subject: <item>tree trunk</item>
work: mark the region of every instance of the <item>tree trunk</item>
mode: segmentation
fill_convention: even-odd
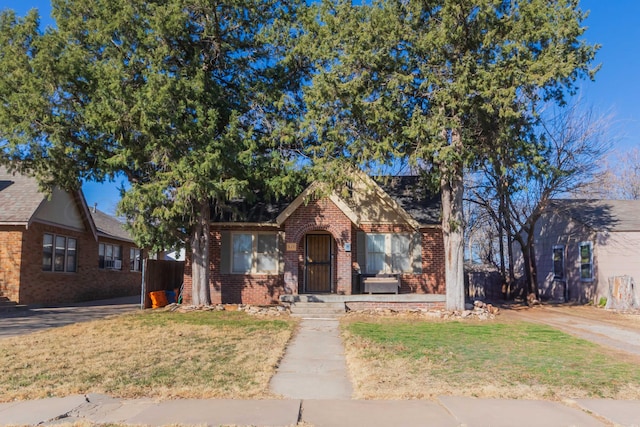
[[[530,302],[533,300],[537,301],[539,299],[539,295],[537,281],[537,273],[536,268],[534,243],[533,238],[534,226],[530,225],[522,231],[527,233],[526,241],[521,235],[516,236],[516,240],[520,245],[523,257],[527,296],[526,301]]]
[[[464,248],[463,237],[464,229],[463,206],[463,194],[464,190],[463,179],[463,168],[461,163],[456,162],[450,169],[443,170],[441,179],[442,205],[443,215],[442,222],[445,257],[446,303],[447,310],[454,311],[463,311],[465,303],[464,268]],[[452,134],[452,145],[457,146],[461,145],[460,133],[454,130]]]
[[[529,274],[528,277],[528,300],[533,299],[538,302],[539,299],[539,293],[537,279],[537,268],[535,256],[535,252],[534,239],[533,235],[535,227],[536,226],[532,225],[527,236],[527,240],[526,244],[527,248],[529,262],[528,263]]]
[[[192,271],[192,303],[195,305],[211,305],[211,300],[209,286],[209,280],[210,276],[209,263],[210,219],[210,208],[207,200],[201,204],[199,211],[197,220],[192,232],[191,239]]]

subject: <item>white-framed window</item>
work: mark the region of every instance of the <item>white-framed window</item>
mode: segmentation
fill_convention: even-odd
[[[138,272],[142,270],[142,265],[141,250],[137,248],[130,248],[130,271],[138,271]]]
[[[564,267],[565,247],[561,245],[555,245],[552,249],[552,255],[553,269],[554,279],[564,280]]]
[[[580,279],[583,281],[589,281],[593,280],[593,248],[591,242],[580,242],[579,245],[580,271]]]
[[[42,270],[56,272],[77,272],[77,240],[74,238],[47,233],[43,235],[43,249]]]
[[[278,239],[276,233],[233,233],[231,240],[232,253],[231,260],[231,273],[244,274],[253,273],[268,274],[277,273],[278,267]]]
[[[103,269],[122,270],[122,247],[118,245],[103,243],[99,243],[99,268]]]
[[[367,233],[365,238],[366,250],[366,273],[371,274],[412,272],[413,268],[412,261],[412,255],[413,251],[412,244],[412,236],[407,233]]]

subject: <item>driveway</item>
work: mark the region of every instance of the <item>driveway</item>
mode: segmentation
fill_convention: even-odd
[[[530,308],[516,308],[503,310],[502,313],[507,317],[533,322],[545,324],[561,330],[570,334],[608,347],[635,355],[640,357],[640,313],[633,314],[616,312],[587,306],[541,306]]]
[[[26,309],[7,312],[0,312],[0,339],[8,337],[32,333],[41,330],[63,326],[75,323],[84,322],[135,311],[140,309],[140,296],[133,296],[106,300],[94,301],[42,308],[30,307]]]

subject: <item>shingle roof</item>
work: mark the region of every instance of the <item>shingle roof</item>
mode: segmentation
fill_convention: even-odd
[[[133,242],[133,240],[129,233],[123,228],[123,223],[116,218],[101,211],[96,209],[90,209],[91,216],[96,226],[96,228],[99,234],[106,237]]]
[[[441,202],[440,197],[429,192],[421,182],[419,176],[399,176],[397,177],[373,177],[379,186],[402,208],[421,225],[440,225],[441,209]],[[255,201],[250,203],[243,199],[233,201],[223,208],[212,209],[212,221],[219,222],[262,223],[273,223],[280,213],[284,211],[295,198],[290,198],[278,200],[264,200],[259,193],[256,193]],[[355,211],[358,207],[352,207]]]
[[[7,171],[5,167],[0,166],[0,223],[13,223],[17,224],[28,223],[31,218],[46,196],[39,191],[37,181],[33,178],[23,175],[17,173],[13,174]]]
[[[278,200],[267,200],[258,192],[253,202],[249,202],[244,199],[239,199],[230,201],[224,206],[212,207],[211,218],[213,222],[233,222],[256,223],[273,223],[278,215],[289,205],[293,199],[289,198]]]
[[[441,223],[441,200],[440,195],[430,192],[421,180],[420,176],[397,176],[393,177],[373,177],[379,186],[414,219],[422,225],[437,225]]]
[[[551,201],[551,208],[561,213],[565,213],[575,220],[582,223],[596,231],[601,231],[605,230],[613,232],[620,231],[640,231],[640,200],[607,200],[585,199],[556,199]]]

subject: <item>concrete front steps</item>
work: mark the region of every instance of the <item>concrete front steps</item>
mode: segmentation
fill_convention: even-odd
[[[311,318],[317,319],[320,318],[335,318],[345,314],[346,310],[344,302],[322,302],[318,301],[312,302],[307,302],[299,301],[290,304],[290,312],[292,317]]]

